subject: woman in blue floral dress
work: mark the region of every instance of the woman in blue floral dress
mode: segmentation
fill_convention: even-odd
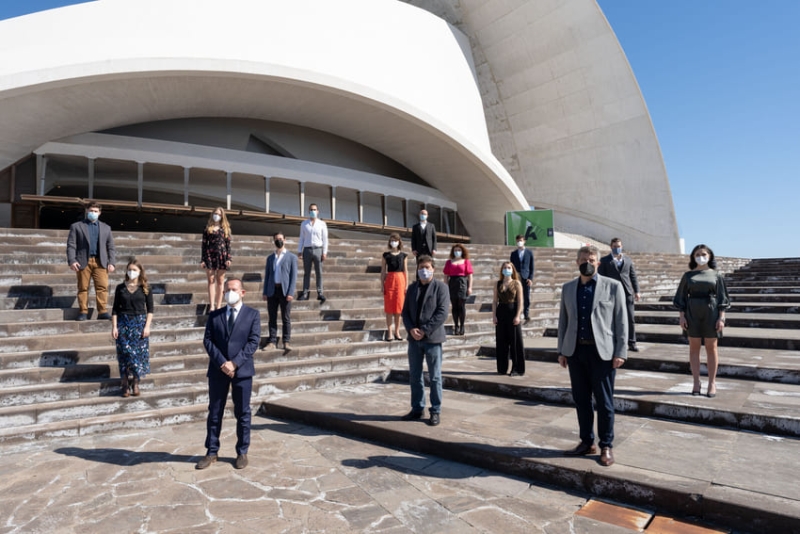
[[[153,299],[143,266],[134,257],[128,261],[125,274],[125,281],[117,286],[112,311],[112,335],[116,341],[117,356],[121,381],[122,396],[127,397],[132,393],[135,397],[140,395],[139,385],[140,379],[150,372],[149,355],[149,342],[150,330],[153,314]]]

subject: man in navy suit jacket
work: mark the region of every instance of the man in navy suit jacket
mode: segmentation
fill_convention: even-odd
[[[526,240],[524,235],[517,235],[516,238],[517,249],[511,253],[510,259],[521,279],[523,287],[523,303],[524,307],[523,311],[524,319],[529,321],[530,292],[533,284],[534,270],[534,257],[532,251],[525,248],[525,242]]]
[[[269,332],[269,340],[265,348],[277,348],[277,313],[280,306],[282,324],[282,339],[284,346],[284,350],[291,350],[291,304],[294,298],[297,280],[298,264],[297,256],[285,248],[285,239],[283,233],[279,232],[273,235],[276,251],[267,258],[266,263],[262,299],[268,302]]]
[[[240,279],[230,277],[225,284],[225,299],[228,305],[211,312],[207,320],[204,337],[204,346],[210,360],[207,374],[209,386],[209,407],[206,442],[207,455],[196,464],[196,469],[204,469],[216,462],[220,444],[219,439],[224,411],[229,390],[234,404],[234,413],[237,420],[236,469],[242,469],[248,465],[247,454],[250,442],[250,427],[251,415],[250,400],[252,388],[252,379],[255,373],[253,356],[260,343],[260,315],[258,311],[242,304],[245,293]]]

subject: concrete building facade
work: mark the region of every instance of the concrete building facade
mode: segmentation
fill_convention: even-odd
[[[122,199],[140,204],[225,205],[234,209],[302,215],[308,202],[319,202],[329,218],[406,227],[420,204],[433,208],[444,231],[469,234],[475,242],[499,242],[503,236],[503,213],[532,206],[554,209],[557,229],[602,239],[620,234],[631,249],[678,252],[678,236],[668,179],[646,106],[621,47],[594,0],[335,0],[100,0],[0,22],[0,170],[36,154],[35,195]],[[27,185],[11,181],[5,219]]]

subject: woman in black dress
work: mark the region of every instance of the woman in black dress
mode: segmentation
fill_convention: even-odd
[[[690,348],[690,365],[693,378],[692,395],[701,395],[700,358],[701,345],[705,344],[708,376],[707,396],[712,398],[716,396],[716,376],[718,365],[718,341],[725,325],[725,311],[731,306],[723,278],[716,270],[716,263],[713,251],[707,245],[699,244],[692,251],[689,264],[690,270],[683,275],[673,301],[675,307],[680,310],[679,325],[687,332]]]
[[[501,265],[499,281],[495,285],[492,305],[493,321],[496,326],[496,348],[497,370],[498,374],[507,374],[509,359],[511,359],[511,369],[510,376],[522,376],[525,372],[525,364],[521,318],[523,307],[522,285],[516,270],[511,262],[507,261]]]
[[[218,206],[210,216],[202,236],[201,267],[207,271],[209,311],[212,311],[222,306],[226,270],[230,267],[231,263],[230,245],[231,231],[225,212],[222,208]]]
[[[140,396],[139,384],[140,379],[150,372],[149,359],[149,342],[150,330],[153,314],[153,299],[143,266],[134,257],[128,261],[125,274],[125,281],[117,286],[112,311],[112,335],[116,342],[117,356],[121,381],[122,397],[129,397],[131,388],[134,396]]]

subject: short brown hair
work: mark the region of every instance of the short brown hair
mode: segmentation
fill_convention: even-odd
[[[520,234],[516,236],[515,240],[517,240],[517,241],[521,239],[526,241],[526,237],[524,235]]]
[[[429,255],[420,255],[417,260],[417,264],[418,266],[424,263],[427,263],[431,265],[431,267],[435,267],[435,263],[433,258]]]
[[[614,244],[619,242],[620,243],[622,242],[620,238],[616,237],[615,237],[610,241],[610,245],[613,246]]]
[[[89,209],[96,208],[101,211],[102,211],[102,207],[101,204],[95,201],[90,201],[86,207],[87,211]]]

